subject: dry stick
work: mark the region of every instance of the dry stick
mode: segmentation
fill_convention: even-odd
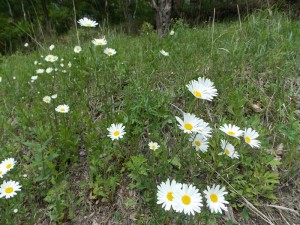
[[[183,114],[184,114],[184,111],[180,109],[180,108],[175,105],[171,103],[169,104],[171,105],[178,110]]]
[[[215,9],[214,7],[214,11],[212,25],[212,38],[211,42],[212,40],[211,47],[211,54],[212,56],[214,41],[214,29],[215,15]]]
[[[276,208],[282,210],[284,210],[292,212],[299,216],[300,215],[296,210],[282,206],[274,205],[270,205],[268,204],[264,206],[266,206]]]
[[[79,47],[80,46],[80,42],[79,35],[77,27],[76,11],[74,0],[72,0],[73,4],[74,18],[74,20],[76,32],[78,43]]]
[[[279,209],[279,213],[283,219],[286,223],[287,225],[291,225],[282,214],[280,210]]]
[[[240,12],[238,4],[237,5],[237,9],[239,21],[240,26],[240,30],[242,30],[242,26],[241,19]]]
[[[200,157],[198,153],[196,154],[199,159],[200,159],[205,163],[225,182],[236,194],[240,195],[243,200],[251,211],[255,213],[262,219],[266,222],[271,225],[275,225],[268,217],[261,212],[251,203],[243,196],[237,192],[237,190],[219,173],[207,162],[202,158]]]

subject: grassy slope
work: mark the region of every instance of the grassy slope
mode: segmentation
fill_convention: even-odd
[[[62,73],[58,62],[59,73],[43,74],[32,84],[29,78],[34,75],[37,68],[47,68],[49,64],[39,56],[51,53],[43,49],[25,54],[18,54],[2,60],[0,71],[3,80],[0,84],[1,102],[1,145],[2,159],[9,157],[16,157],[18,164],[10,179],[20,180],[24,189],[13,201],[1,202],[0,207],[8,209],[3,217],[6,222],[13,217],[15,221],[31,224],[43,216],[37,209],[41,207],[48,207],[48,214],[53,220],[66,221],[74,219],[75,209],[86,206],[88,201],[97,206],[108,205],[116,200],[115,196],[128,182],[142,199],[136,203],[126,202],[140,210],[136,217],[144,222],[141,206],[146,203],[149,207],[147,219],[154,221],[168,220],[157,206],[153,197],[156,185],[171,173],[179,180],[196,182],[192,172],[195,168],[183,169],[189,167],[190,160],[183,156],[188,153],[186,140],[176,127],[174,116],[181,115],[172,104],[187,112],[194,112],[206,121],[219,125],[228,121],[243,127],[252,127],[258,131],[262,137],[262,148],[258,155],[264,155],[267,150],[281,159],[282,164],[279,169],[282,184],[289,182],[291,177],[296,178],[299,168],[295,163],[299,158],[299,126],[296,113],[299,108],[299,53],[300,39],[299,22],[291,21],[285,16],[267,11],[250,16],[240,26],[239,22],[228,24],[215,24],[214,31],[211,24],[193,29],[188,28],[180,23],[174,24],[175,34],[159,41],[154,34],[145,35],[138,37],[130,37],[103,31],[81,33],[81,38],[83,51],[78,55],[73,54],[73,48],[76,44],[75,36],[55,43],[56,47],[52,53],[64,59],[66,73]],[[185,86],[191,80],[203,75],[214,82],[219,94],[217,99],[207,104],[196,102]],[[117,121],[125,124],[128,138],[118,144],[112,144],[108,138],[106,128]],[[109,42],[107,46],[117,50],[117,54],[109,58],[103,54],[103,48],[91,46],[90,39],[105,36]],[[155,140],[162,145],[160,152],[156,153],[157,159],[151,158],[147,149],[148,140]],[[255,189],[258,193],[250,195],[253,190],[243,192],[243,195],[255,202],[262,203],[261,196],[269,197],[259,189]],[[58,104],[69,104],[71,111],[69,115],[59,115],[53,111]],[[131,168],[132,156],[137,156],[135,163],[140,166],[139,170],[152,171],[147,177]],[[167,161],[179,154],[180,164],[172,161],[176,168],[182,168],[182,172],[173,172]],[[43,97],[55,93],[59,96],[49,105],[41,101]],[[196,179],[202,178],[209,182],[223,182],[217,178],[200,176]],[[170,57],[164,57],[158,53],[162,48],[170,53]],[[235,188],[245,188],[245,183],[234,182]],[[267,168],[254,168],[254,176]],[[283,142],[283,153],[279,152],[277,146]],[[252,108],[256,105],[262,108],[261,112],[257,112]],[[232,199],[238,207],[240,202],[232,194]],[[18,208],[20,213],[12,215],[13,208]],[[197,165],[204,171],[214,173],[201,165]],[[41,66],[34,66],[35,59],[41,62]],[[167,168],[154,170],[159,165],[154,161]],[[253,188],[261,184],[252,181]],[[67,67],[68,61],[72,62],[72,68]],[[23,173],[27,173],[29,178],[22,178]],[[220,169],[225,166],[217,164],[216,168]],[[145,158],[148,166],[142,166]],[[83,209],[80,214],[86,215]],[[253,153],[254,160],[257,153]],[[233,173],[228,175],[237,176]]]

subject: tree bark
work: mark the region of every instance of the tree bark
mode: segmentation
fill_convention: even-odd
[[[46,0],[41,0],[41,3],[44,17],[45,21],[45,31],[49,36],[51,33],[51,26],[49,18],[48,10],[47,7]]]
[[[172,0],[152,0],[151,2],[152,6],[156,11],[156,23],[157,33],[160,38],[164,36],[167,32],[169,28],[170,24],[171,15],[172,5]]]

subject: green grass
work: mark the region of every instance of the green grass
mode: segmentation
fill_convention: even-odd
[[[1,224],[32,224],[44,217],[63,224],[88,212],[87,200],[97,207],[112,205],[118,198],[118,193],[126,187],[133,190],[138,199],[124,196],[126,209],[135,208],[137,221],[141,223],[160,224],[172,221],[184,221],[208,223],[213,224],[220,216],[209,213],[208,208],[203,208],[201,215],[190,217],[174,213],[166,213],[156,202],[157,185],[169,178],[179,182],[193,184],[202,192],[207,185],[218,184],[225,186],[229,193],[226,198],[238,212],[244,205],[241,195],[257,206],[266,201],[276,201],[275,190],[280,180],[284,183],[297,174],[299,167],[296,162],[300,160],[299,147],[299,119],[295,113],[299,106],[299,56],[300,37],[299,22],[290,20],[286,15],[264,10],[250,16],[244,21],[224,24],[209,24],[190,29],[181,20],[173,24],[175,35],[159,40],[154,32],[136,37],[131,37],[104,30],[91,32],[79,31],[83,50],[79,55],[72,52],[76,42],[75,32],[62,40],[53,42],[56,47],[52,52],[48,51],[48,45],[44,44],[45,50],[39,49],[30,52],[26,49],[9,57],[2,57],[0,71],[2,80],[0,84],[1,104],[0,116],[1,122],[0,135],[1,160],[11,157],[15,158],[19,164],[2,179],[19,181],[23,189],[13,199],[0,199]],[[216,129],[225,123],[232,123],[242,128],[251,127],[260,133],[261,149],[251,149],[236,140],[232,140],[241,156],[237,161],[219,156],[222,133]],[[206,154],[194,152],[187,135],[177,128],[175,116],[182,117],[181,113],[174,105],[186,112],[192,113],[208,122],[213,129],[213,137],[210,142],[210,149]],[[220,95],[211,102],[196,100],[185,86],[189,81],[204,76],[213,81]],[[122,140],[112,142],[107,136],[107,128],[113,123],[124,123],[126,134]],[[104,35],[108,41],[107,47],[115,48],[118,53],[110,58],[103,54],[104,47],[92,45],[91,40]],[[50,67],[59,68],[58,72],[44,73],[32,84],[30,79],[38,68]],[[40,57],[51,53],[65,60],[62,62],[48,63]],[[60,114],[53,110],[60,104],[70,105],[70,114]],[[284,149],[280,162],[274,160],[277,146],[283,142]],[[148,150],[148,141],[156,141],[162,146],[155,152]],[[49,104],[43,102],[42,97],[58,93],[58,97]],[[163,49],[171,54],[165,58],[158,52]],[[253,104],[262,106],[261,112],[255,112]],[[120,212],[115,212],[115,218],[120,218]],[[16,208],[20,211],[15,215],[12,211]],[[33,65],[36,60],[43,65]],[[67,67],[68,62],[73,63],[71,68]],[[75,213],[80,208],[80,214]]]

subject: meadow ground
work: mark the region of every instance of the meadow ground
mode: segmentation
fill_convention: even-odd
[[[7,192],[0,200],[0,224],[197,224],[300,224],[299,207],[300,182],[299,171],[300,151],[299,147],[300,89],[299,63],[300,37],[299,21],[294,21],[284,14],[268,10],[255,13],[242,21],[226,23],[207,23],[200,27],[191,28],[181,21],[177,21],[171,26],[175,33],[159,40],[152,29],[144,29],[140,36],[130,37],[105,28],[78,28],[82,51],[75,53],[74,48],[78,43],[75,30],[65,37],[38,46],[33,42],[13,55],[0,58],[1,129],[0,144],[2,161],[9,158],[16,160],[10,171],[0,168],[5,174],[0,174],[2,182],[11,180],[19,182],[21,188],[13,198],[6,198],[10,189],[1,187],[1,193]],[[182,184],[193,185],[203,197],[201,212],[193,216],[185,214],[196,209],[179,213],[174,210],[166,211],[157,201],[158,186],[169,178]],[[226,188],[227,212],[212,213],[203,192],[214,183]],[[183,118],[184,113],[190,113],[206,122],[198,132],[204,133],[206,128],[208,139],[201,137],[199,147],[194,136],[187,133],[191,130],[186,121],[182,128],[175,117]],[[259,147],[249,145],[246,136],[237,137],[229,132],[224,133],[219,128],[226,124],[234,124],[242,129],[251,128],[258,132]],[[202,89],[202,95],[194,91],[190,92],[186,85],[199,77],[205,77],[212,81],[218,94],[209,101],[202,98],[212,93]],[[108,138],[110,125],[123,123],[125,134],[115,129]],[[107,45],[95,46],[92,39],[105,37]],[[197,205],[197,198],[187,192],[181,199],[188,198]],[[110,56],[104,53],[105,48],[113,48],[117,53]],[[153,151],[148,144],[152,141],[161,146]],[[55,55],[51,62],[44,60],[49,55]],[[177,201],[175,192],[182,193],[177,190],[170,196]],[[227,146],[221,145],[221,140],[225,140]],[[50,44],[56,45],[53,49],[49,49]],[[113,140],[114,135],[120,139]]]

